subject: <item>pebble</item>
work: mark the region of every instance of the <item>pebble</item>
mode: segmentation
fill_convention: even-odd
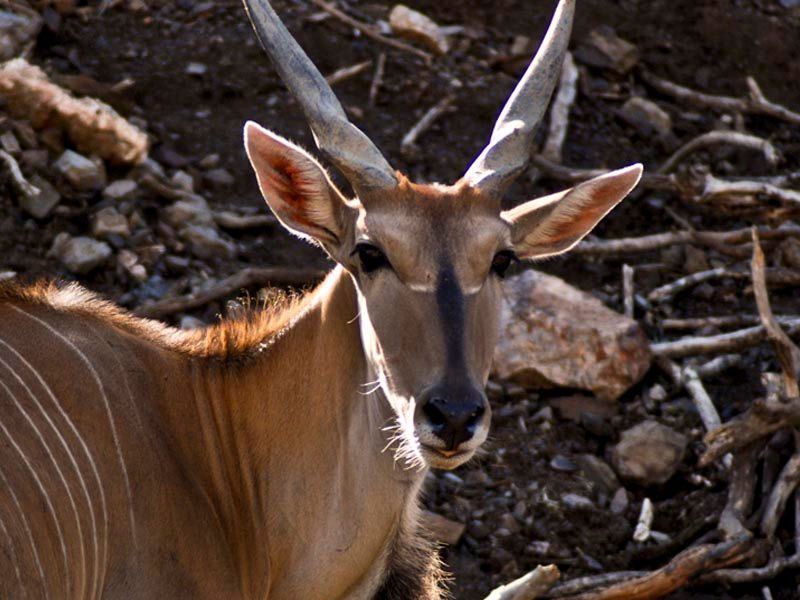
[[[666,483],[675,473],[683,458],[688,442],[686,436],[654,420],[646,420],[623,432],[617,445],[612,449],[611,458],[613,467],[622,479],[634,482],[646,487]]]
[[[191,252],[200,259],[232,259],[237,255],[238,249],[234,243],[222,238],[217,230],[213,227],[198,225],[189,225],[178,231],[181,238],[189,244]]]
[[[88,237],[73,237],[63,231],[57,235],[53,243],[51,253],[74,274],[86,274],[104,263],[110,258],[112,251],[108,244]]]
[[[562,504],[569,509],[591,509],[596,508],[594,504],[588,497],[573,493],[566,493],[561,497]]]
[[[620,487],[614,494],[610,503],[610,511],[614,514],[620,515],[625,512],[629,504],[628,493],[624,487]]]
[[[199,168],[206,170],[212,169],[218,166],[220,162],[220,154],[209,154],[200,160],[197,164]]]
[[[186,70],[185,69],[186,74],[196,76],[202,76],[206,74],[208,70],[207,65],[197,62],[192,62],[187,65]]]
[[[77,191],[86,192],[95,191],[104,188],[106,180],[105,171],[101,161],[96,162],[86,157],[71,150],[65,150],[53,166],[56,171],[65,177],[65,178]]]
[[[605,493],[610,494],[620,487],[619,481],[615,473],[607,463],[595,455],[586,453],[576,456],[576,462],[585,476]]]
[[[213,189],[218,189],[228,187],[235,183],[235,179],[232,174],[225,169],[221,168],[217,168],[207,171],[203,176],[203,182],[209,187]]]
[[[140,264],[138,256],[134,252],[124,249],[119,252],[117,259],[117,264],[135,280],[141,283],[147,280],[148,275],[144,266]]]
[[[57,190],[45,179],[36,174],[29,179],[30,183],[38,189],[39,193],[35,195],[20,195],[19,200],[20,207],[26,212],[37,219],[43,219],[50,215],[53,210],[60,201],[61,197]]]
[[[213,215],[205,199],[197,195],[191,197],[184,200],[180,200],[167,207],[165,211],[164,217],[167,223],[176,229],[179,229],[187,224],[211,227],[215,227]]]
[[[610,69],[620,74],[625,74],[636,65],[639,59],[639,52],[635,45],[617,36],[613,28],[605,24],[591,31],[588,37],[579,45],[575,52],[575,58],[579,61],[594,67]]]
[[[550,467],[557,471],[564,472],[572,472],[577,471],[578,467],[574,462],[565,456],[561,454],[556,454],[553,458],[549,463]]]
[[[667,136],[670,132],[672,128],[672,121],[670,115],[653,102],[641,97],[632,97],[624,103],[620,111],[620,116],[638,130],[644,135],[648,135],[654,133],[661,137]]]
[[[15,155],[19,154],[21,151],[21,147],[19,142],[13,132],[8,131],[0,135],[0,144],[1,148],[10,154]]]
[[[104,189],[102,194],[104,198],[115,201],[119,201],[130,200],[136,197],[139,190],[138,185],[134,180],[128,179],[121,179],[113,182]]]
[[[94,237],[102,239],[106,239],[111,235],[118,235],[124,238],[129,237],[131,232],[129,227],[128,220],[113,207],[107,207],[100,210],[93,215],[91,219],[91,230]]]
[[[195,188],[194,178],[188,173],[182,170],[177,170],[172,176],[170,180],[174,185],[186,192],[193,193]]]

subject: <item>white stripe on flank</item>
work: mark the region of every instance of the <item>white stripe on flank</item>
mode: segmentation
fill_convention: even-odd
[[[13,541],[2,519],[0,519],[0,529],[8,541],[8,548],[10,552],[16,576],[16,580],[19,585],[18,589],[23,592],[25,592],[25,588],[22,584],[19,566]]]
[[[69,591],[71,587],[69,576],[70,571],[63,532],[51,499],[41,479],[31,463],[29,459],[22,449],[17,443],[1,420],[0,422],[0,428],[21,457],[32,476],[45,500],[55,525],[61,549],[62,557],[64,565],[64,574],[67,581],[67,590]],[[0,385],[13,400],[17,403],[16,399],[11,392],[7,385],[1,380]]]
[[[28,536],[36,565],[38,571],[42,582],[42,587],[46,598],[50,597],[49,589],[40,560],[33,536],[23,510],[13,489],[10,485],[3,472],[2,468],[0,468],[0,476],[6,489],[10,492],[12,499],[18,511],[24,527]]]
[[[81,586],[80,597],[84,597],[85,593],[86,569],[85,549],[81,522],[75,501],[66,479],[56,459],[38,427],[30,417],[20,402],[12,394],[12,399],[17,408],[34,431],[55,469],[65,489],[76,521],[80,546],[81,567],[83,575]],[[0,357],[0,365],[6,368],[17,381],[25,390],[27,394],[36,405],[46,420],[53,429],[71,458],[71,454],[59,432],[54,425],[31,390],[25,382],[11,367],[4,359]],[[71,572],[65,574],[68,579],[67,590],[71,589]]]
[[[84,353],[70,340],[45,321],[12,304],[10,307],[16,311],[39,323],[68,346],[74,350],[93,377],[101,394],[108,420],[118,459],[122,472],[128,499],[129,516],[134,548],[137,548],[137,540],[132,498],[129,479],[118,438],[117,431],[104,385],[96,370]]]
[[[34,375],[47,394],[81,446],[88,460],[97,483],[100,499],[102,515],[104,519],[104,565],[107,557],[108,518],[104,491],[97,467],[90,450],[74,424],[57,399],[47,383],[33,366],[19,353],[12,347],[2,340],[0,340]],[[70,452],[71,458],[78,474],[89,508],[93,533],[95,552],[95,574],[91,598],[95,598],[97,594],[96,588],[99,582],[99,568],[98,564],[99,558],[97,535],[97,525],[92,501],[82,474],[74,458]]]

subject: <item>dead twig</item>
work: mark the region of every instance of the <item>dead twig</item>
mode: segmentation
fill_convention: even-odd
[[[716,197],[729,196],[741,196],[762,195],[775,198],[782,201],[796,204],[800,202],[800,192],[784,189],[768,183],[753,181],[727,181],[717,178],[710,174],[706,174],[700,198],[703,202]]]
[[[303,286],[322,278],[325,274],[317,270],[276,267],[268,267],[260,268],[250,267],[222,280],[212,287],[198,292],[172,298],[168,298],[149,304],[144,305],[134,310],[138,316],[150,318],[160,318],[199,307],[248,287],[275,284],[294,286]]]
[[[800,124],[800,114],[767,100],[764,96],[754,79],[748,76],[747,81],[749,89],[749,95],[745,98],[737,98],[726,96],[705,94],[660,78],[648,71],[642,69],[641,74],[643,81],[659,92],[694,105],[727,112],[734,112],[754,114],[763,114],[787,121],[794,124]]]
[[[4,150],[0,150],[0,158],[5,164],[13,185],[21,195],[27,198],[32,198],[38,196],[41,192],[38,188],[29,182],[23,175],[18,163],[14,157]]]
[[[417,139],[432,126],[434,122],[447,112],[456,98],[452,95],[448,95],[443,98],[426,112],[412,127],[404,136],[401,142],[401,153],[407,157],[413,154]]]
[[[722,569],[714,571],[703,576],[699,581],[701,583],[722,583],[731,584],[773,579],[783,571],[788,568],[796,568],[800,567],[800,552],[790,557],[781,557],[770,560],[766,566],[755,568],[731,569]]]
[[[364,23],[353,18],[331,4],[322,0],[312,0],[313,3],[339,20],[359,31],[371,39],[399,50],[413,54],[423,59],[429,64],[432,60],[433,56],[429,53],[394,39],[388,38],[379,33],[374,26]]]
[[[740,327],[758,324],[760,321],[759,317],[755,315],[727,315],[725,316],[714,316],[694,318],[676,319],[663,319],[660,323],[661,328],[665,330],[691,330],[709,327],[719,328],[736,327]],[[797,328],[800,324],[800,316],[790,316],[776,316],[775,318],[780,325]]]
[[[720,516],[718,528],[727,540],[746,532],[745,522],[752,509],[756,483],[757,479],[756,470],[759,454],[764,445],[763,439],[748,445],[732,456],[731,477],[726,505]]]
[[[614,572],[576,578],[557,585],[546,594],[545,598],[555,598],[570,597],[588,590],[608,587],[622,582],[640,578],[648,574],[648,571],[619,571]]]
[[[673,341],[655,343],[650,346],[654,355],[675,358],[700,354],[723,353],[738,351],[761,343],[766,337],[766,329],[762,326],[756,326],[732,332],[710,336],[688,337]]]
[[[786,504],[800,481],[800,452],[796,452],[784,466],[766,501],[760,525],[760,530],[767,539],[773,539],[778,523],[784,512]]]
[[[534,600],[539,598],[551,588],[560,577],[560,573],[558,569],[555,565],[540,566],[521,577],[507,584],[497,588],[488,595],[485,600]]]
[[[623,264],[622,271],[623,288],[624,308],[624,315],[632,320],[634,316],[634,268],[627,264]]]
[[[386,54],[382,51],[378,58],[376,67],[370,87],[368,99],[368,104],[370,107],[374,107],[376,103],[378,94],[383,82],[386,60]]]
[[[369,60],[346,67],[341,68],[332,73],[325,78],[329,85],[333,86],[346,80],[356,76],[366,70],[372,65],[372,61]]]
[[[709,270],[696,272],[678,279],[670,283],[654,289],[647,296],[648,301],[653,302],[661,302],[671,298],[681,292],[702,282],[726,276],[731,272],[727,269],[721,267]]]
[[[694,138],[681,147],[668,158],[657,171],[660,174],[668,174],[685,158],[696,151],[716,145],[725,144],[740,146],[762,152],[766,160],[772,165],[778,164],[779,156],[777,150],[769,141],[755,136],[731,131],[711,131]]]
[[[738,563],[747,558],[749,549],[752,545],[752,535],[745,533],[737,537],[717,544],[705,544],[688,548],[674,557],[668,565],[639,577],[621,582],[604,589],[590,591],[569,597],[573,600],[648,600],[661,597],[686,585],[701,573]]]
[[[569,113],[576,96],[576,86],[579,74],[571,53],[567,51],[563,62],[558,90],[550,111],[550,120],[547,138],[540,154],[557,163],[561,163],[562,149],[569,123]]]

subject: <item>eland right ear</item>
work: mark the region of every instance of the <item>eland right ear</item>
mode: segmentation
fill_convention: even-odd
[[[244,129],[244,137],[246,152],[257,177],[260,190],[270,208],[283,225],[298,236],[318,242],[334,257],[344,241],[357,216],[355,209],[349,205],[331,181],[322,166],[309,154],[298,146],[252,122],[247,122]]]
[[[643,169],[641,163],[608,173],[582,183],[571,189],[527,202],[500,214],[512,226],[512,242],[516,253],[519,257],[528,259],[546,257],[566,252],[575,245],[596,226],[598,222],[636,186],[640,179]]]

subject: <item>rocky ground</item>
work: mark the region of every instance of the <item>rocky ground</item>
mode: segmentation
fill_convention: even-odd
[[[602,371],[595,383],[547,372],[548,390],[533,385],[529,372],[499,369],[489,388],[494,410],[493,433],[484,455],[458,471],[431,475],[425,502],[453,543],[443,548],[457,599],[475,599],[539,564],[556,563],[565,579],[614,572],[658,569],[687,547],[721,539],[715,532],[731,488],[724,460],[699,468],[705,428],[686,369],[694,368],[722,421],[728,421],[766,393],[761,374],[780,371],[774,352],[761,333],[728,346],[686,352],[669,342],[713,336],[759,324],[750,263],[753,251],[748,226],[758,225],[766,255],[766,278],[772,309],[791,335],[800,328],[800,235],[796,222],[800,197],[800,11],[790,0],[638,1],[579,1],[574,36],[575,100],[564,105],[568,120],[542,127],[536,166],[513,187],[508,204],[565,187],[596,170],[644,161],[648,175],[639,191],[604,221],[589,241],[572,254],[535,267],[562,278],[618,314],[626,311],[638,323],[644,376]],[[0,279],[74,278],[138,313],[193,328],[240,309],[234,298],[269,285],[309,285],[330,265],[320,253],[283,233],[263,207],[241,147],[241,128],[249,118],[313,148],[305,123],[256,43],[237,0],[119,1],[39,1],[11,3],[9,22],[0,20],[0,58],[25,57],[0,73],[0,173]],[[486,142],[495,116],[537,44],[550,15],[552,2],[418,2],[409,3],[442,27],[430,42],[409,41],[390,31],[390,4],[340,1],[338,8],[386,37],[413,45],[410,52],[357,33],[317,2],[275,2],[275,6],[324,74],[341,77],[334,87],[349,113],[397,167],[419,181],[454,180]],[[796,598],[800,581],[792,569],[753,583],[708,582],[668,597],[681,598]],[[785,428],[771,436],[760,457],[754,516],[746,525],[761,539],[758,521],[795,441]],[[795,553],[793,500],[770,540],[771,559]],[[400,143],[425,112],[439,105],[439,117],[411,143]],[[116,129],[111,146],[95,135],[99,109]],[[648,533],[633,536],[644,504],[655,513]],[[610,365],[625,363],[611,337],[600,347]],[[568,323],[553,345],[577,335]],[[632,237],[638,240],[614,248],[605,241]],[[675,155],[686,144],[711,131],[716,133]],[[586,371],[565,358],[563,371]],[[670,82],[715,98],[677,91]],[[449,46],[443,55],[434,53],[443,38]],[[755,567],[768,560],[763,554],[749,559]],[[663,288],[689,274],[695,279]],[[96,107],[97,98],[115,110]]]

